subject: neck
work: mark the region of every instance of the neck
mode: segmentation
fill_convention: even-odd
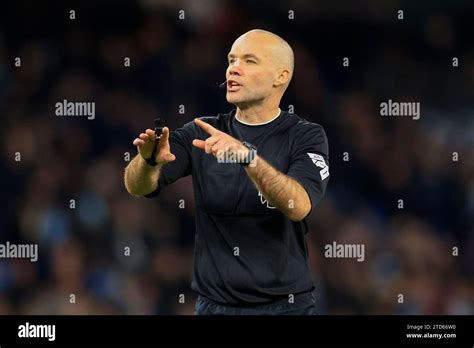
[[[258,106],[254,107],[246,108],[237,107],[237,109],[235,117],[240,121],[244,123],[251,124],[256,124],[265,123],[275,118],[279,115],[280,111],[278,104],[274,106]]]

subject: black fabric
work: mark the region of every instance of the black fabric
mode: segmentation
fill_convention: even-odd
[[[183,176],[192,175],[196,204],[196,229],[192,289],[214,301],[227,304],[264,303],[293,294],[311,291],[314,287],[308,264],[308,255],[305,237],[307,230],[306,220],[292,222],[282,213],[270,205],[259,192],[241,165],[233,163],[218,163],[217,159],[192,146],[192,139],[205,139],[209,136],[192,121],[170,133],[170,148],[177,160],[162,167],[157,190],[145,197],[155,197],[164,188]],[[298,181],[306,189],[311,201],[312,212],[324,195],[328,180],[328,145],[326,135],[321,126],[307,121],[295,115],[282,111],[279,117],[267,124],[255,126],[244,125],[235,119],[235,110],[229,113],[200,119],[240,140],[249,142],[257,147],[257,154],[277,169]]]
[[[194,314],[197,315],[299,315],[317,315],[316,302],[315,295],[311,292],[288,297],[267,304],[243,307],[229,306],[217,303],[201,295],[199,295],[196,301]]]

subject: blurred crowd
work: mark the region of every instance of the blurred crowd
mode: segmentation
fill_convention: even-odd
[[[88,2],[50,7],[23,2],[7,5],[0,18],[0,170],[1,180],[0,243],[39,243],[39,262],[20,259],[0,259],[0,314],[193,314],[196,295],[190,287],[193,268],[194,202],[191,177],[184,178],[165,189],[157,199],[130,197],[123,184],[124,168],[137,152],[131,141],[160,115],[172,131],[198,116],[213,115],[233,109],[216,86],[225,79],[226,56],[235,38],[251,28],[267,29],[284,37],[295,50],[295,74],[280,107],[325,127],[329,142],[331,178],[325,198],[309,217],[308,247],[320,314],[474,314],[474,46],[468,32],[474,18],[474,9],[469,2],[437,8],[400,1],[366,2],[362,6],[344,2],[197,1],[144,1],[130,2]],[[380,116],[379,103],[389,100],[421,102],[421,119]],[[365,261],[324,258],[324,245],[334,242],[365,244]],[[55,104],[64,100],[96,102],[96,118],[55,116]],[[15,66],[15,57],[21,57],[21,66]],[[343,66],[343,57],[349,57],[349,66]],[[453,56],[458,58],[459,66],[453,66]],[[68,17],[75,7],[75,20]],[[294,19],[287,18],[290,10],[294,11]],[[404,18],[397,17],[401,8]]]

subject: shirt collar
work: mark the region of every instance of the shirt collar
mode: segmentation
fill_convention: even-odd
[[[278,110],[279,110],[277,115],[271,119],[265,122],[259,123],[253,123],[255,124],[248,123],[238,119],[236,114],[235,113],[235,118],[238,122],[248,126],[259,126],[268,124],[272,122],[278,118],[281,114],[281,110],[279,107]]]

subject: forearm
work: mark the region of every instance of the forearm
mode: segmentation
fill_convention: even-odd
[[[286,215],[291,221],[300,221],[308,214],[311,208],[311,202],[305,189],[295,180],[279,171],[273,167],[258,155],[255,160],[255,166],[249,165],[245,167],[246,172],[257,187],[270,204],[274,206]]]
[[[158,181],[160,173],[161,165],[157,165],[154,167],[147,165],[144,159],[138,154],[128,165],[125,170],[124,180],[126,189],[131,195],[138,196],[142,196],[152,192],[156,190],[158,186]]]

